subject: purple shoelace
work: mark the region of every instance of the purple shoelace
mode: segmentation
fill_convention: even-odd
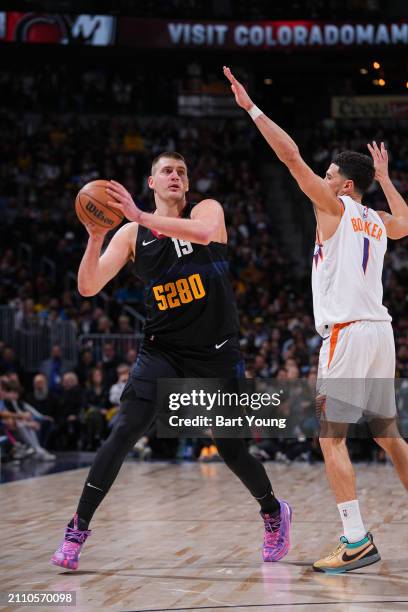
[[[80,544],[84,543],[86,539],[91,532],[87,530],[81,530],[68,527],[66,528],[65,537],[65,542],[76,543]]]
[[[265,529],[266,531],[265,536],[265,543],[271,546],[275,545],[279,542],[281,517],[280,515],[270,519],[264,519]]]

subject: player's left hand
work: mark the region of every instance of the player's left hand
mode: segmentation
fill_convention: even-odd
[[[380,182],[385,179],[389,178],[388,167],[388,153],[385,147],[384,142],[381,142],[380,149],[377,144],[374,140],[371,144],[366,144],[370,152],[374,162],[375,174],[375,179]]]
[[[247,111],[249,111],[254,104],[244,87],[234,76],[231,71],[229,67],[224,66],[223,69],[224,74],[231,84],[231,89],[235,96],[235,100],[239,106]]]
[[[130,194],[123,185],[113,180],[111,180],[108,187],[106,187],[106,192],[112,199],[107,202],[108,205],[122,212],[125,217],[130,221],[139,222],[142,211],[135,204]]]

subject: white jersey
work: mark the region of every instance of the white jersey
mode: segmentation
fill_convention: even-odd
[[[383,295],[382,277],[384,257],[387,245],[386,229],[379,215],[373,210],[358,203],[348,196],[340,196],[344,206],[344,214],[333,236],[324,241],[316,241],[312,267],[312,283],[315,324],[319,334],[324,337],[329,334],[333,325],[355,321],[392,321],[387,309],[382,303]]]

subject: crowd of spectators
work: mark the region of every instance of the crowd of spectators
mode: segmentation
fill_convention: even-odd
[[[143,287],[128,265],[105,289],[106,299],[82,299],[70,281],[69,273],[76,273],[88,235],[75,216],[73,204],[77,190],[85,183],[96,178],[114,178],[125,185],[145,210],[153,205],[146,181],[152,157],[164,150],[179,150],[189,164],[191,187],[189,198],[196,201],[210,195],[221,201],[226,214],[229,237],[232,280],[240,313],[240,341],[247,365],[247,377],[291,379],[316,377],[320,341],[313,324],[309,266],[313,244],[302,261],[293,261],[282,245],[278,220],[272,216],[261,179],[259,145],[253,125],[245,120],[184,120],[169,118],[136,120],[123,115],[71,115],[58,108],[58,112],[20,115],[4,107],[0,112],[2,135],[0,154],[2,158],[0,206],[3,222],[0,228],[0,303],[13,308],[15,329],[26,331],[39,324],[47,326],[69,320],[78,334],[101,334],[106,336],[96,352],[94,345],[85,345],[71,361],[64,358],[64,347],[55,343],[46,359],[30,372],[24,370],[18,348],[0,342],[0,364],[2,413],[0,439],[16,457],[32,451],[39,458],[50,460],[54,450],[96,449],[112,427],[122,388],[138,353],[136,343],[117,345],[109,339],[112,333],[129,337],[136,329],[123,307],[128,304],[143,316]],[[391,126],[385,132],[367,122],[355,127],[328,121],[312,130],[301,130],[297,136],[303,152],[314,168],[323,173],[337,149],[350,148],[364,151],[367,140],[387,138],[391,152],[392,176],[400,190],[408,196],[407,139],[401,126]],[[397,348],[397,375],[408,378],[408,320],[406,296],[408,265],[405,242],[399,242],[387,255],[384,277],[385,301],[393,316]],[[269,457],[308,456],[318,450],[309,445],[284,444],[260,449]],[[155,443],[154,428],[138,446],[141,456],[175,455],[177,448],[168,444],[165,450]],[[385,206],[381,191],[374,185],[367,199],[376,208]],[[197,455],[202,447],[183,445],[179,456]],[[54,275],[40,264],[46,257],[54,263]],[[30,244],[30,257],[20,245]]]
[[[162,106],[162,99],[165,94],[170,105],[167,112],[175,112],[175,95],[182,86],[182,79],[163,76],[158,80],[151,71],[143,70],[143,66],[130,73],[127,68],[110,67],[106,65],[89,66],[85,71],[74,71],[69,63],[62,61],[58,64],[45,62],[41,67],[24,64],[19,70],[0,69],[0,88],[9,92],[8,100],[1,106],[28,113],[38,112],[83,113],[89,112],[96,113],[114,111],[140,113],[149,108],[150,112],[159,111]]]
[[[130,367],[127,363],[120,363],[114,356],[109,362],[92,360],[85,365],[82,359],[76,368],[70,369],[62,357],[54,357],[51,370],[47,362],[43,362],[38,372],[33,376],[31,390],[23,390],[18,372],[10,371],[0,377],[0,430],[3,435],[0,439],[12,458],[20,459],[24,447],[27,456],[34,454],[35,458],[44,461],[54,460],[56,456],[45,449],[95,451],[106,437],[113,423],[118,409],[120,397],[129,375]],[[54,346],[54,356],[60,347]]]

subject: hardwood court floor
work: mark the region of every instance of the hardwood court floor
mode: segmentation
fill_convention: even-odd
[[[77,607],[64,610],[126,610],[231,610],[235,612],[282,610],[334,612],[376,610],[408,610],[408,517],[407,496],[390,465],[357,466],[360,501],[368,528],[373,531],[383,559],[379,564],[346,575],[328,576],[311,571],[312,560],[333,549],[340,534],[340,524],[336,506],[327,487],[322,464],[266,464],[277,495],[289,500],[294,509],[291,552],[278,564],[265,564],[261,561],[260,548],[263,531],[256,506],[238,480],[221,464],[148,464],[126,463],[116,483],[92,522],[93,534],[85,546],[79,569],[75,574],[50,565],[49,558],[60,541],[64,525],[72,514],[87,471],[83,469],[1,485],[1,591],[11,590],[24,591],[65,590],[76,591]],[[2,609],[13,610],[30,609],[16,606]],[[47,607],[49,611],[63,608]]]

